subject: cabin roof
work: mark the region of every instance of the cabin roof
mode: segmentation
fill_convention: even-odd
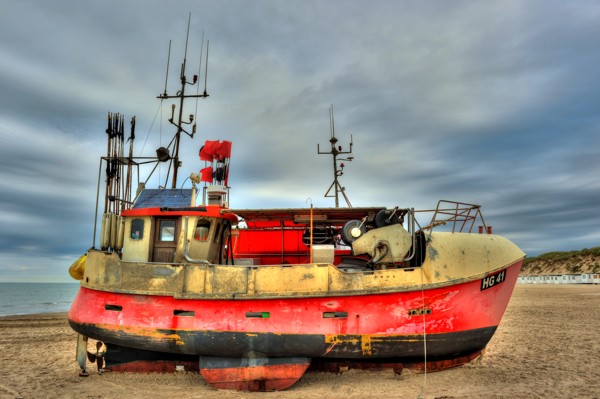
[[[131,209],[147,208],[162,207],[177,208],[190,206],[192,194],[192,189],[144,189],[140,194]]]
[[[285,209],[225,209],[220,212],[224,213],[232,213],[242,218],[247,221],[291,221],[299,223],[309,223],[311,208],[287,208]],[[312,208],[313,218],[313,222],[343,223],[353,219],[361,219],[367,216],[371,221],[379,211],[386,209],[385,207],[362,207],[358,208]]]

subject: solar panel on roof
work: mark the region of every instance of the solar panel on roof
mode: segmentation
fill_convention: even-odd
[[[133,209],[159,207],[186,207],[190,206],[192,194],[192,189],[144,189],[140,194],[140,195],[133,205]]]

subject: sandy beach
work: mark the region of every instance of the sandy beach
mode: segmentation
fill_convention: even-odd
[[[454,369],[425,375],[406,370],[399,376],[390,370],[378,371],[350,370],[340,375],[331,373],[307,372],[294,387],[282,392],[258,393],[220,391],[210,388],[197,373],[158,374],[92,373],[86,378],[79,377],[75,356],[76,334],[69,328],[65,313],[40,315],[0,317],[0,399],[33,398],[76,398],[97,399],[120,398],[144,399],[151,398],[349,398],[495,398],[600,398],[600,286],[580,285],[517,285],[504,318],[482,357],[470,364]]]

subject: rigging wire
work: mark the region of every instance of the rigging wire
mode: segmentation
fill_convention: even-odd
[[[154,118],[150,127],[148,130],[145,140],[139,152],[138,158],[139,157],[141,157],[144,149],[149,137],[157,118],[159,112],[163,113],[162,112],[162,110],[163,100],[161,99],[160,103],[156,111]],[[161,116],[161,125],[162,123],[162,114]]]

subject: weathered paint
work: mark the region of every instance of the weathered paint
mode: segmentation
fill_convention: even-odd
[[[200,357],[199,368],[200,374],[212,387],[219,389],[233,389],[241,391],[273,391],[286,389],[295,383],[304,373],[310,364],[310,358],[233,358],[211,357]]]
[[[503,269],[524,258],[523,252],[511,242],[499,236],[456,233],[432,233],[428,238],[429,255],[433,249],[437,256],[426,258],[421,268],[401,268],[350,273],[345,272],[330,264],[308,264],[252,267],[196,264],[157,264],[142,262],[122,262],[116,254],[90,250],[82,286],[87,288],[115,292],[149,295],[167,295],[180,298],[217,299],[244,299],[363,295],[376,293],[412,291],[424,285],[428,288],[448,286],[482,278],[487,275]]]
[[[388,369],[393,369],[395,373],[400,374],[404,368],[423,372],[426,368],[428,372],[445,370],[459,366],[474,360],[481,355],[483,351],[476,351],[465,355],[456,355],[446,360],[429,356],[426,360],[392,358],[378,359],[353,359],[319,358],[311,360],[309,370],[339,373],[351,369],[378,371]],[[112,371],[123,372],[149,373],[156,372],[162,373],[180,370],[199,372],[200,368],[200,363],[197,356],[184,355],[127,348],[108,344],[105,358],[106,362],[106,368]],[[239,362],[243,359],[235,359],[229,358],[229,362]],[[212,369],[219,368],[224,369],[223,367],[212,363]],[[270,359],[277,362],[276,358]],[[209,358],[204,357],[205,361]]]
[[[524,255],[513,243],[499,236],[455,233],[426,233],[427,250],[422,261],[393,263],[410,244],[405,238],[401,251],[385,259],[390,263],[376,270],[338,267],[331,263],[240,266],[213,264],[222,247],[193,239],[197,220],[211,217],[211,237],[220,223],[213,207],[208,212],[183,210],[161,212],[160,216],[181,216],[173,264],[148,262],[154,233],[151,228],[158,209],[128,211],[127,218],[145,218],[144,240],[121,259],[114,253],[90,250],[80,290],[69,313],[69,322],[74,330],[85,336],[104,341],[109,349],[106,355],[107,364],[115,370],[146,371],[172,370],[176,366],[190,368],[190,356],[226,358],[224,367],[200,367],[208,382],[215,387],[254,390],[282,389],[294,383],[308,366],[271,360],[292,357],[391,362],[395,370],[423,359],[427,350],[428,367],[440,369],[460,364],[483,350],[500,322],[518,275]],[[297,248],[281,256],[281,262],[305,259],[309,248],[303,243],[302,230],[290,225],[281,234],[280,251]],[[264,254],[256,252],[259,247],[247,247],[245,255],[272,262],[275,251],[269,246]],[[331,258],[336,265],[344,251],[337,250]],[[125,359],[111,348],[125,348]],[[235,365],[245,359],[251,359],[252,365]],[[206,259],[209,263],[194,263],[196,259]],[[277,234],[266,229],[263,234]],[[256,359],[266,359],[259,366]]]
[[[423,339],[427,341],[429,355],[445,356],[454,353],[480,351],[491,337],[506,308],[522,262],[517,262],[506,269],[506,278],[502,283],[481,291],[481,279],[450,286],[422,290],[350,296],[258,299],[252,300],[194,299],[180,299],[169,296],[154,296],[98,291],[82,287],[69,314],[71,326],[81,334],[113,344],[135,348],[176,353],[215,356],[247,357],[256,350],[266,356],[342,357],[340,358],[423,356]],[[248,317],[249,313],[269,313],[269,318]],[[430,313],[412,315],[410,311],[416,309],[430,309]],[[345,317],[324,317],[333,312]]]
[[[152,218],[149,216],[140,216],[133,218],[125,218],[124,233],[124,246],[126,250],[123,252],[122,259],[126,262],[147,262],[149,259],[150,251],[152,240]],[[143,220],[143,228],[140,232],[139,238],[136,238],[136,232],[132,232],[132,222],[135,220]]]
[[[129,348],[111,344],[106,344],[106,351],[105,358],[106,368],[113,371],[128,372],[140,372],[144,373],[155,372],[173,372],[183,368],[186,371],[198,371],[198,356],[194,355],[185,355],[173,353],[152,351]]]
[[[177,245],[175,249],[174,264],[180,264],[186,261],[184,254],[186,247],[190,258],[205,260],[211,263],[218,262],[220,245],[214,245],[214,236],[221,232],[222,226],[225,222],[232,223],[227,219],[214,217],[216,211],[210,212],[163,212],[158,215],[151,216],[137,210],[129,210],[128,214],[134,213],[139,216],[131,216],[125,218],[124,228],[125,232],[124,241],[124,250],[121,258],[123,262],[146,263],[152,260],[152,247],[156,233],[154,223],[157,217],[181,217],[176,239]],[[208,240],[199,240],[194,237],[196,223],[201,219],[210,222],[210,230],[208,234]],[[143,221],[143,229],[138,239],[132,227],[135,220]]]
[[[373,258],[380,256],[380,261],[388,262],[401,261],[411,248],[412,244],[412,237],[401,224],[393,224],[368,231],[353,242],[352,246],[354,253],[358,255],[363,254],[370,254]],[[378,254],[377,248],[381,243],[385,243],[388,249],[386,254],[383,256]]]

